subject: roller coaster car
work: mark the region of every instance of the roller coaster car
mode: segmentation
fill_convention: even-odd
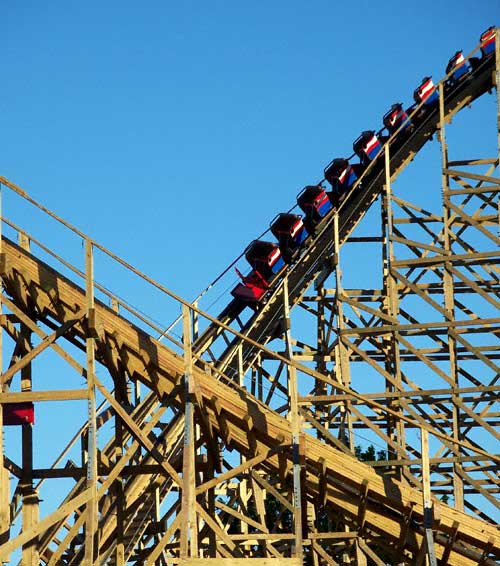
[[[438,91],[436,87],[433,82],[431,77],[424,77],[421,83],[414,91],[414,99],[417,105],[423,103],[424,106],[429,106],[434,105],[438,103],[439,97]]]
[[[495,44],[496,30],[492,25],[489,29],[482,33],[480,37],[481,51],[483,58],[491,56],[495,53]]]
[[[389,111],[384,115],[383,120],[384,125],[391,135],[401,127],[397,137],[404,138],[413,128],[412,123],[407,113],[403,108],[403,106],[400,102],[392,105]]]
[[[291,263],[297,256],[301,247],[309,236],[308,232],[300,215],[288,213],[281,213],[272,220],[270,227],[272,233],[277,238],[282,255],[287,263]]]
[[[494,59],[495,49],[496,29],[492,26],[480,35],[480,45],[481,57],[471,57],[469,61],[470,66],[474,72],[480,67],[491,63],[492,59]]]
[[[332,186],[334,203],[338,204],[342,202],[359,177],[362,172],[363,168],[360,164],[351,165],[347,159],[343,158],[336,158],[328,165],[324,171],[325,178]]]
[[[359,158],[362,165],[366,167],[372,162],[382,149],[382,142],[374,131],[371,130],[362,132],[362,133],[353,144],[353,150]]]
[[[281,254],[280,248],[277,243],[258,240],[254,240],[247,248],[245,252],[245,256],[248,262],[254,270],[268,282],[272,281],[285,267],[285,262]]]
[[[314,185],[312,186],[306,186],[297,197],[297,203],[305,215],[305,223],[308,230],[311,233],[316,225],[332,210],[333,205],[325,189],[320,185]]]
[[[248,275],[244,276],[236,269],[242,280],[231,292],[234,297],[247,302],[254,303],[262,300],[267,291],[286,266],[286,264],[281,254],[278,244],[259,240],[253,240],[245,250],[245,257],[253,269]]]
[[[445,84],[445,88],[451,88],[453,87],[465,78],[466,78],[470,70],[470,65],[466,62],[462,51],[457,51],[450,59],[446,68],[446,74],[450,75]]]
[[[247,276],[243,276],[237,269],[237,272],[242,279],[242,283],[240,283],[230,292],[234,297],[248,303],[255,303],[261,300],[269,288],[269,284],[259,273],[254,270],[250,272]]]

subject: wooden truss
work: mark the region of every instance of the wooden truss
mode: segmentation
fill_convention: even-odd
[[[379,269],[380,286],[343,287],[352,262],[340,240],[338,217],[332,227],[333,252],[324,258],[324,273],[292,304],[288,277],[273,300],[281,316],[263,344],[199,310],[135,269],[37,203],[18,187],[2,177],[2,185],[67,229],[83,247],[81,267],[67,261],[4,214],[0,254],[2,351],[0,504],[0,559],[5,563],[57,565],[202,565],[244,566],[435,564],[494,566],[500,557],[499,504],[498,400],[500,343],[499,212],[500,179],[498,158],[449,161],[445,132],[446,121],[441,91],[440,140],[442,180],[439,206],[435,209],[396,194],[389,145],[386,149],[384,191],[380,198],[381,232],[373,237],[351,237],[348,245],[379,249],[366,255],[366,269]],[[182,310],[180,337],[95,282],[97,254],[104,255]],[[40,466],[40,435],[55,445],[66,423],[57,414],[59,403],[81,408],[87,416],[52,464]],[[27,420],[17,425],[21,442],[12,443],[11,407],[29,410],[32,404],[54,406],[50,427],[41,431]],[[211,325],[229,353],[219,360],[216,341],[200,346],[197,327]],[[374,444],[379,457],[364,463],[356,457],[363,441]],[[41,365],[50,354],[59,365]]]

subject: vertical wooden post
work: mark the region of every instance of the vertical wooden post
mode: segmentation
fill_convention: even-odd
[[[243,354],[243,343],[240,343],[237,351],[238,373],[238,382],[240,387],[244,387],[244,377]],[[246,508],[250,498],[249,496],[248,481],[245,476],[239,483],[239,497],[242,505]],[[240,532],[243,534],[248,534],[248,524],[244,521],[240,521]],[[240,457],[240,463],[242,464],[246,461],[246,457],[242,454]],[[243,548],[247,549],[249,545],[245,544]]]
[[[195,475],[195,442],[194,409],[192,400],[194,393],[194,386],[192,374],[192,335],[191,312],[188,306],[183,305],[183,335],[184,357],[185,407],[185,422],[183,456],[183,476],[181,510],[182,516],[180,546],[180,558],[198,557],[197,524],[196,514]]]
[[[383,250],[383,278],[385,310],[390,317],[397,319],[399,312],[399,300],[396,280],[393,271],[394,251],[392,239],[393,233],[392,190],[390,154],[390,148],[387,142],[384,147],[385,155],[385,190],[382,197],[383,238],[384,243]],[[392,375],[395,385],[386,380],[386,391],[403,390],[402,381],[399,342],[399,334],[395,328],[388,337],[386,343],[386,370]],[[405,438],[404,421],[387,416],[387,435],[397,447],[397,453],[388,445],[388,459],[404,457],[405,445]],[[401,410],[398,399],[394,399],[389,402],[389,407],[397,411]],[[402,474],[401,467],[396,467],[394,471],[400,478]]]
[[[114,495],[116,502],[116,541],[114,553],[115,563],[116,566],[125,566],[125,527],[126,505],[123,477],[121,475],[114,481]],[[124,427],[121,419],[117,413],[115,413],[115,440],[114,453],[115,461],[119,461],[123,454],[123,439]],[[111,301],[111,307],[114,312],[119,313],[119,304],[116,298],[112,296]],[[119,389],[115,387],[115,397],[118,401],[122,400]],[[127,397],[130,402],[130,382],[127,382]]]
[[[325,358],[327,354],[326,331],[326,317],[325,315],[326,309],[325,305],[326,301],[326,291],[324,285],[324,278],[321,277],[314,282],[314,288],[318,296],[317,313],[316,350],[317,348],[317,353],[316,370],[323,374],[327,375],[327,368]],[[314,387],[314,395],[325,395],[327,392],[326,384],[320,380],[316,380]],[[316,417],[320,419],[326,412],[323,404],[314,405],[314,410]],[[324,427],[329,428],[330,424],[327,419]]]
[[[199,330],[199,316],[197,311],[193,310],[191,314],[192,316],[192,341],[194,342],[198,338]],[[193,304],[193,306],[197,308],[198,306],[198,302],[196,299],[192,304]]]
[[[22,475],[21,482],[22,504],[22,517],[23,531],[27,531],[39,521],[38,497],[36,492],[33,487],[33,432],[32,425],[26,423],[22,425]],[[22,564],[37,564],[39,561],[38,548],[38,538],[36,537],[22,546]],[[21,370],[21,392],[32,391],[32,367],[30,363]],[[25,325],[21,323],[20,332],[20,339],[22,343],[21,351],[23,355],[28,354],[31,347],[31,330]],[[20,232],[18,238],[18,242],[21,248],[30,251],[30,246],[28,237],[24,233]]]
[[[445,172],[448,166],[448,151],[445,134],[444,101],[444,93],[442,82],[439,86],[439,108],[440,118],[438,131],[441,148],[442,172],[443,229],[443,254],[452,255],[450,231],[450,210],[448,204],[450,197],[449,193],[448,178]],[[455,306],[454,285],[450,262],[445,262],[443,270],[444,302],[446,314],[446,321],[450,323],[448,330],[448,344],[450,367],[450,376],[455,387],[458,387],[458,368],[456,348],[456,340],[453,326]],[[454,462],[453,467],[454,504],[458,510],[463,511],[464,507],[464,489],[460,462]],[[451,421],[452,427],[452,439],[461,440],[460,425],[459,397],[453,393],[452,417]],[[460,456],[460,450],[455,443],[452,448],[456,456]]]
[[[3,424],[3,415],[2,406],[0,403],[0,545],[8,542],[10,535],[10,492],[9,473],[4,464],[4,447]],[[10,560],[9,555],[6,555],[2,564],[9,564]]]
[[[349,386],[351,382],[349,351],[346,338],[341,334],[345,327],[343,311],[343,301],[341,297],[343,288],[342,285],[342,272],[339,259],[340,257],[339,218],[337,213],[335,213],[334,220],[334,231],[333,235],[334,243],[334,256],[336,285],[335,296],[335,300],[337,319],[337,325],[338,345],[336,351],[335,376],[338,381],[344,385]],[[340,403],[341,423],[339,430],[339,439],[348,446],[352,453],[354,453],[355,445],[350,406],[350,402],[347,400]],[[351,559],[350,554],[347,550],[342,553],[342,560],[345,565],[351,564]],[[350,531],[350,526],[344,523],[343,527],[346,533]]]
[[[349,350],[346,344],[346,339],[341,332],[345,327],[343,311],[342,290],[342,271],[340,265],[340,246],[339,237],[338,214],[336,213],[334,217],[334,251],[335,273],[336,286],[335,295],[335,304],[337,319],[337,325],[338,345],[335,351],[335,378],[342,384],[346,386],[350,386],[351,380],[349,356]],[[350,406],[350,401],[346,400],[340,404],[341,418],[341,425],[339,433],[340,440],[348,446],[350,450],[354,453],[354,443],[355,445]]]
[[[33,487],[33,431],[32,424],[22,424],[22,478],[21,482],[22,500],[23,532],[33,527],[38,521],[38,497],[36,492]],[[38,564],[39,560],[37,546],[38,542],[38,538],[36,537],[22,546],[23,564]],[[21,370],[21,391],[31,391],[31,364],[29,364]],[[21,333],[26,335],[26,339],[29,343],[28,335],[32,334],[23,326]]]
[[[121,475],[114,481],[114,491],[116,502],[116,533],[115,566],[125,566],[125,540],[124,542],[125,530],[126,500],[125,496],[123,479]],[[119,415],[115,412],[115,461],[118,461],[123,455],[123,437],[124,427]],[[119,398],[119,392],[117,388],[114,393]]]
[[[243,355],[243,345],[241,342],[238,347],[237,353],[238,367],[238,382],[240,387],[244,387],[244,376]]]
[[[263,382],[264,380],[262,368],[262,356],[260,350],[256,358],[257,370],[257,396],[260,401],[264,401],[264,391]]]
[[[10,494],[9,473],[4,464],[4,441],[3,418],[3,407],[0,403],[0,544],[4,544],[8,541],[10,534]],[[0,183],[0,258],[3,251],[2,240],[2,191],[2,187]],[[3,328],[0,328],[0,374],[3,373]],[[0,276],[0,294],[3,293],[3,280]],[[8,564],[10,560],[8,555],[6,555],[4,564]],[[0,300],[0,315],[2,315],[3,307]],[[0,391],[4,392],[4,387],[2,384]]]
[[[292,365],[288,365],[288,383],[292,437],[293,477],[294,503],[294,515],[295,547],[294,554],[302,563],[303,557],[303,518],[301,484],[301,474],[302,468],[301,464],[300,443],[300,416],[298,410],[298,394],[296,368]],[[288,279],[286,276],[283,282],[283,300],[285,328],[286,354],[289,360],[293,361],[293,353],[291,339],[291,328],[290,313],[288,291]]]
[[[95,390],[95,340],[88,328],[86,340],[86,360],[88,403],[88,449],[87,472],[87,486],[91,491],[91,496],[86,507],[85,545],[84,566],[93,566],[97,558],[97,546],[96,536],[98,525],[97,484],[97,436]],[[86,302],[87,323],[94,318],[94,283],[93,246],[91,240],[85,239],[85,246]]]
[[[421,443],[422,465],[423,502],[424,514],[424,523],[426,552],[426,557],[428,566],[437,566],[432,529],[433,523],[433,512],[431,494],[430,479],[428,432],[424,429],[421,429]]]

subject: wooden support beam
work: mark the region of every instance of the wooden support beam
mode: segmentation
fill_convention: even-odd
[[[298,394],[297,373],[295,367],[288,365],[288,380],[289,400],[292,437],[293,481],[294,504],[293,507],[293,519],[295,535],[295,547],[293,553],[302,563],[303,559],[303,529],[307,527],[307,524],[303,522],[305,509],[302,507],[305,503],[301,480],[303,459],[300,455],[301,418],[298,406]],[[288,280],[286,276],[283,283],[283,315],[285,322],[285,340],[287,356],[290,360],[293,358],[293,351],[291,341],[291,332],[290,309],[288,297]]]
[[[386,566],[386,562],[379,557],[365,542],[362,538],[358,538],[357,543],[359,546],[360,550],[362,550],[367,557],[371,559],[376,566]]]
[[[324,549],[321,546],[317,541],[313,541],[312,543],[312,547],[315,553],[316,553],[330,566],[340,566],[340,564]],[[358,566],[362,566],[361,564]]]
[[[170,477],[171,477],[178,487],[182,487],[182,481],[181,479],[175,470],[162,456],[155,447],[153,443],[143,431],[136,424],[124,408],[117,402],[106,388],[96,376],[94,380],[96,386],[100,392],[107,400],[120,417],[131,433],[138,441],[159,464]]]
[[[4,441],[3,408],[0,402],[0,548],[7,543],[10,537],[10,489],[9,472],[5,465]],[[4,274],[6,270],[6,257],[3,251],[3,242],[2,223],[0,220],[0,274]],[[3,350],[4,346],[3,337],[4,332],[0,330],[0,371],[3,366]],[[0,218],[3,214],[3,196],[0,184]],[[0,298],[4,291],[3,278],[0,276]],[[8,562],[10,558],[8,551],[4,556],[4,561]],[[0,301],[0,317],[4,317],[2,304]],[[5,385],[0,385],[0,393],[5,393]]]
[[[39,336],[43,341],[47,336],[47,334],[41,330],[33,320],[25,314],[22,310],[18,308],[14,302],[4,295],[0,295],[0,302],[3,304],[17,316],[21,322],[27,326],[30,330]],[[79,375],[86,376],[86,370],[71,356],[60,346],[56,343],[52,341],[51,346],[59,355],[63,359],[76,370]]]
[[[360,494],[360,498],[358,510],[358,516],[357,520],[358,524],[358,532],[362,534],[365,524],[366,511],[368,502],[369,482],[368,480],[364,480],[362,484],[362,490]]]
[[[89,331],[86,338],[86,367],[88,406],[87,457],[87,469],[86,486],[91,495],[87,502],[85,528],[85,545],[83,562],[84,566],[94,566],[98,556],[99,543],[96,539],[98,531],[97,480],[97,431],[95,394],[96,382],[95,369],[95,339]],[[94,281],[93,248],[92,243],[88,238],[85,242],[85,281],[86,285],[85,292],[87,321],[91,318],[91,314],[94,309]]]
[[[192,321],[190,309],[184,305],[183,312],[184,373],[185,389],[184,398],[184,419],[185,423],[184,432],[183,463],[182,492],[181,511],[182,517],[180,539],[180,558],[184,559],[198,556],[198,523],[196,513],[196,481],[195,458],[195,431],[193,398],[195,394],[195,385],[193,375],[192,344]]]
[[[245,461],[237,467],[233,468],[202,484],[196,487],[196,494],[198,495],[227,481],[242,474],[255,467],[259,464],[278,452],[289,448],[286,446],[279,446],[277,447],[265,452]]]
[[[231,419],[231,423],[239,423],[233,414],[229,415],[227,411],[227,407],[236,407],[235,411],[240,411],[244,412],[245,404],[240,402],[238,396],[243,394],[239,391],[234,395],[230,392],[221,390],[219,398],[222,399],[221,403],[221,407]],[[264,413],[262,419],[266,418],[265,427],[260,423],[256,421],[255,426],[259,427],[259,435],[269,434],[274,435],[281,426],[288,436],[288,430],[281,421],[273,418],[269,420],[270,414]],[[321,451],[315,449],[315,441],[307,439],[308,445],[308,451],[312,449],[313,455],[310,461],[315,462],[319,454],[326,454],[335,461],[338,455],[332,454],[328,447],[322,447]],[[339,465],[335,473],[342,477],[342,481],[350,482],[355,476],[359,480],[359,475],[349,477],[341,467],[346,465],[345,460],[339,460]],[[219,384],[212,382],[205,382],[201,375],[202,393],[207,398],[207,390],[218,388]],[[244,445],[244,431],[234,428],[236,442],[237,441],[239,449]],[[375,494],[380,495],[381,486],[379,484],[378,480],[375,479]],[[370,524],[374,523],[373,515],[367,511],[366,521]],[[407,502],[407,492],[403,485],[401,491],[401,497]],[[271,460],[269,465],[275,469],[275,464]],[[328,474],[333,474],[330,470]],[[328,498],[332,497],[329,493]],[[447,520],[449,523],[449,516]]]
[[[86,489],[80,494],[68,502],[63,504],[54,512],[43,519],[30,529],[24,532],[0,546],[0,560],[6,559],[11,552],[38,536],[54,524],[60,521],[61,519],[70,515],[79,508],[87,503],[92,496],[91,490]]]
[[[83,400],[88,399],[88,391],[85,389],[72,389],[68,390],[35,391],[12,392],[6,393],[0,393],[0,404],[4,404],[24,402],[62,401],[73,400]]]
[[[423,519],[425,535],[425,544],[427,556],[428,566],[437,566],[433,533],[432,531],[434,519],[433,514],[433,503],[431,498],[430,479],[429,452],[428,432],[425,430],[421,430],[421,443],[422,465],[423,504],[424,510],[424,517]]]
[[[18,372],[28,365],[33,359],[50,346],[61,336],[62,336],[72,327],[81,320],[85,313],[82,309],[74,319],[66,322],[56,331],[42,340],[42,342],[32,349],[21,359],[13,365],[5,372],[0,376],[0,384],[9,383],[14,374]]]
[[[303,564],[296,558],[218,558],[214,559],[204,558],[190,558],[188,559],[183,559],[178,562],[178,566],[210,566],[210,562],[214,566],[300,566]]]

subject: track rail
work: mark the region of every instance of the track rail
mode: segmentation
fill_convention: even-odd
[[[395,544],[406,530],[410,518],[414,525],[412,540],[407,542],[407,548],[417,552],[422,542],[423,505],[420,491],[393,480],[390,485],[371,468],[352,457],[322,443],[319,439],[306,435],[304,441],[306,490],[311,497],[317,498],[321,492],[329,505],[356,520],[358,514],[358,504],[365,505],[365,521],[367,528]],[[283,471],[283,462],[278,456],[279,451],[287,460],[287,470],[291,474],[292,456],[289,450],[281,451],[292,443],[292,434],[290,422],[272,411],[246,391],[234,385],[226,385],[198,368],[193,368],[198,394],[198,402],[203,409],[208,425],[223,438],[230,436],[232,444],[241,454],[270,453],[263,465],[269,474],[276,474]],[[184,373],[184,360],[103,304],[96,302],[96,316],[99,323],[99,337],[96,344],[98,359],[105,364],[109,363],[108,357],[110,347],[127,367],[127,372],[142,382],[161,399],[168,397],[174,401],[181,402],[178,385]],[[35,306],[39,316],[63,324],[74,317],[85,305],[86,298],[83,290],[29,253],[4,238],[1,244],[4,256],[2,277],[5,290],[18,304],[23,304],[26,295]],[[500,554],[500,531],[493,526],[443,505],[440,509],[439,533],[436,537],[436,552],[439,558],[449,549],[451,537],[455,537],[447,564],[456,566],[471,566],[479,561],[484,550]],[[73,325],[72,334],[75,340],[82,340],[86,334],[86,322]],[[252,436],[256,446],[251,446],[248,426],[249,418],[252,423]],[[171,480],[178,484],[180,479],[171,468]],[[482,563],[488,566],[494,566],[494,561],[487,559]],[[0,554],[10,547],[0,545]],[[57,292],[57,304],[53,302]]]
[[[333,269],[333,262],[327,260],[332,256],[334,244],[333,237],[334,214],[332,213],[324,222],[319,233],[305,251],[299,261],[288,269],[288,281],[289,301],[291,306],[298,303],[309,286],[322,274],[328,275]],[[339,237],[339,245],[343,244],[380,194],[385,182],[385,172],[382,152],[358,182],[353,191],[342,204],[338,211]],[[468,80],[446,95],[444,103],[445,120],[449,122],[455,114],[494,87],[494,57],[490,57],[479,67],[472,71]],[[250,318],[240,332],[255,341],[264,344],[281,332],[279,328],[283,302],[282,294],[283,286],[278,284],[272,295],[263,307]],[[397,177],[431,138],[439,126],[439,112],[437,108],[426,116],[424,121],[417,127],[405,142],[392,153],[390,163],[391,181]],[[241,338],[234,338],[219,358],[219,367],[230,374],[236,371],[233,360],[241,344]],[[198,339],[194,345],[196,352],[201,353],[208,349],[221,333],[221,328],[215,324],[211,324]],[[234,298],[222,311],[217,318],[227,325],[236,320],[247,305]],[[252,355],[252,347],[243,344],[243,361],[248,361]],[[362,188],[358,189],[360,183]]]

